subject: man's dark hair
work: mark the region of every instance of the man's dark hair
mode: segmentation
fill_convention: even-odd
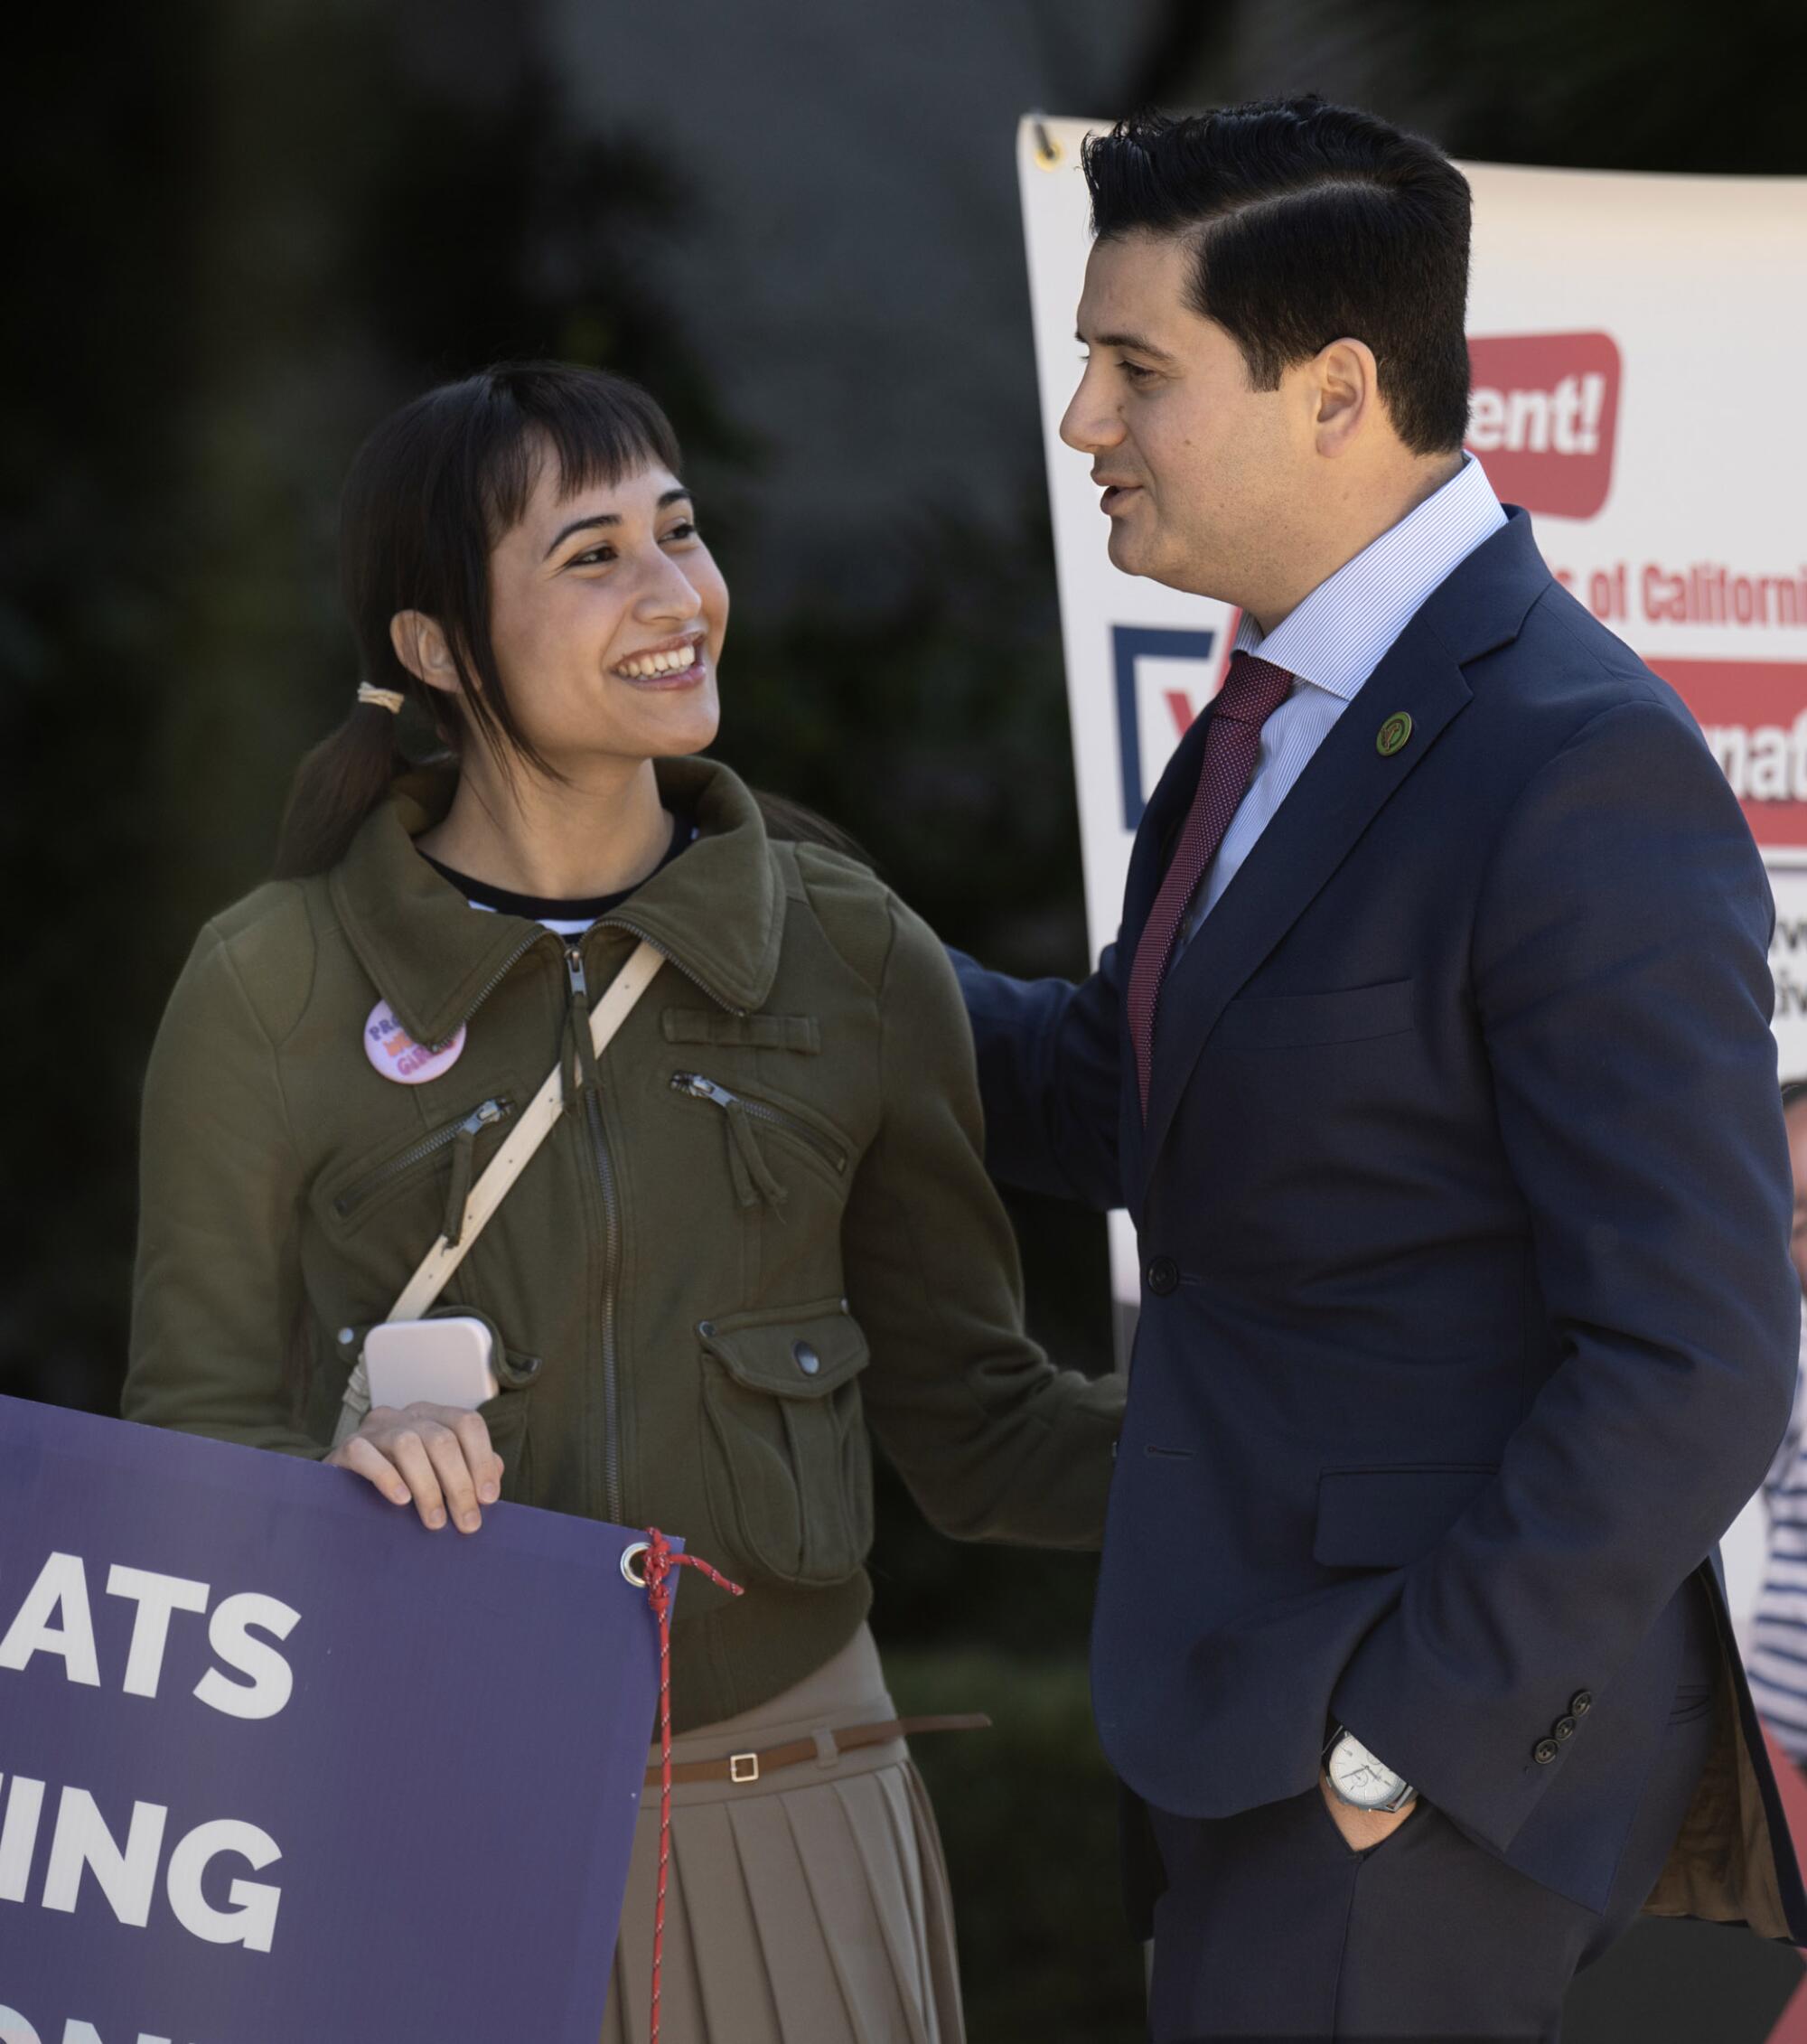
[[[1082,155],[1096,235],[1107,239],[1143,230],[1193,238],[1197,254],[1188,302],[1237,341],[1256,389],[1277,389],[1283,371],[1342,337],[1363,340],[1377,357],[1380,389],[1397,435],[1410,450],[1426,455],[1459,449],[1466,429],[1470,374],[1465,332],[1472,201],[1466,180],[1435,145],[1368,114],[1307,97],[1244,104],[1179,119],[1145,113],[1085,141]]]

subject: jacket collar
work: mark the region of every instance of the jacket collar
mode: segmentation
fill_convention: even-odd
[[[351,950],[406,1029],[419,1043],[437,1043],[453,1035],[517,960],[538,942],[558,943],[555,934],[520,917],[476,910],[414,849],[412,840],[446,813],[457,782],[454,770],[426,768],[406,774],[362,827],[329,879],[331,895]],[[758,806],[743,782],[719,763],[688,757],[654,763],[665,805],[691,813],[700,834],[685,852],[647,880],[602,926],[622,928],[649,939],[720,1006],[745,1012],[763,1007],[775,979],[782,937],[784,898]]]
[[[1146,1130],[1129,1084],[1124,1109],[1126,1181],[1137,1206],[1198,1056],[1224,1008],[1292,927],[1372,822],[1471,699],[1463,668],[1515,638],[1533,604],[1553,585],[1523,510],[1508,506],[1508,523],[1461,563],[1425,602],[1322,743],[1204,924],[1171,969],[1161,999]],[[1201,768],[1209,709],[1188,732],[1150,802],[1132,859],[1126,894],[1122,974],[1125,985],[1165,867],[1164,841],[1188,809]],[[1390,756],[1376,747],[1378,726],[1400,711],[1411,717],[1409,742]]]

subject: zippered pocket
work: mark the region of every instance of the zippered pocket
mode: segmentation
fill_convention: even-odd
[[[743,1093],[737,1093],[699,1074],[678,1073],[670,1081],[672,1090],[714,1104],[734,1120],[737,1111],[763,1128],[769,1128],[805,1146],[838,1176],[846,1174],[848,1161],[847,1151],[800,1117],[768,1102]]]
[[[462,1137],[473,1143],[482,1130],[507,1120],[515,1110],[510,1096],[501,1094],[483,1102],[462,1116],[426,1132],[399,1153],[378,1166],[333,1198],[332,1210],[339,1220],[349,1220],[375,1195],[454,1148]]]

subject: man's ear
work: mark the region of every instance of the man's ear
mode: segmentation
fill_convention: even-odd
[[[406,609],[392,615],[389,631],[395,656],[408,671],[426,685],[454,696],[462,691],[459,672],[445,635],[436,620],[422,611]]]
[[[1313,427],[1318,454],[1333,458],[1346,453],[1381,413],[1376,359],[1367,342],[1342,337],[1321,350],[1309,367],[1316,399]]]

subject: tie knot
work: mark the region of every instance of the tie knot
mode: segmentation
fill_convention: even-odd
[[[1245,651],[1232,652],[1226,679],[1212,706],[1212,716],[1259,727],[1286,700],[1295,678],[1289,671]]]

